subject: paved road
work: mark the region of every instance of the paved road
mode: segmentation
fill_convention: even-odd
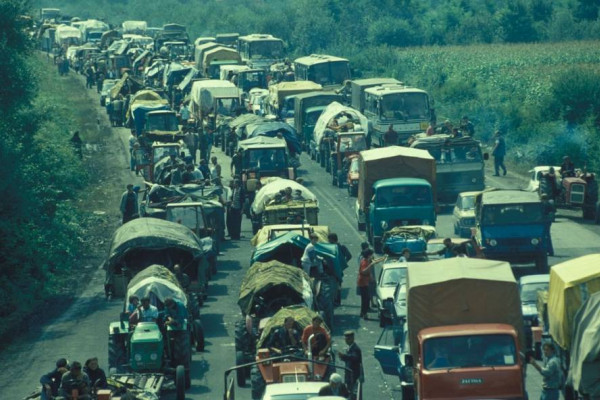
[[[102,289],[103,271],[98,270],[80,299],[57,320],[42,329],[39,334],[33,334],[17,340],[11,348],[0,354],[0,364],[6,366],[0,372],[0,399],[19,399],[35,388],[40,375],[50,369],[56,359],[65,356],[72,360],[98,356],[102,367],[107,365],[107,351],[108,323],[118,317],[122,305],[119,301],[105,302]],[[345,278],[342,305],[335,310],[335,323],[333,327],[334,348],[343,346],[342,331],[351,328],[357,331],[356,339],[363,350],[366,376],[365,399],[401,399],[397,378],[383,375],[372,355],[380,330],[375,313],[371,314],[371,320],[365,321],[359,318],[359,299],[354,292],[356,277],[356,259],[360,244],[365,238],[357,229],[353,212],[355,199],[348,197],[346,190],[332,187],[329,176],[314,162],[303,155],[300,174],[305,180],[307,187],[316,194],[320,201],[319,224],[329,225],[332,231],[338,233],[341,242],[347,245],[354,256]],[[194,354],[192,368],[192,387],[186,396],[190,399],[215,399],[223,397],[223,371],[234,364],[234,323],[241,315],[236,303],[240,283],[249,265],[251,229],[249,221],[243,220],[243,240],[226,243],[219,258],[218,275],[210,282],[208,302],[202,309],[202,320],[206,330],[206,352]],[[582,222],[578,215],[573,212],[561,213],[552,228],[556,255],[550,259],[552,264],[580,255],[600,251],[600,227]],[[527,387],[531,398],[539,398],[541,381],[536,371],[530,368],[527,380]],[[524,184],[517,176],[488,179],[488,185],[500,187],[520,187]],[[438,216],[438,236],[452,236],[452,218],[448,214]],[[125,148],[128,131],[121,128],[114,131],[114,141],[120,141]],[[229,159],[215,150],[226,176],[229,170]],[[236,390],[237,399],[250,399],[250,387]],[[124,155],[114,159],[119,168],[127,164]],[[520,275],[531,271],[525,268],[515,271]],[[108,239],[112,232],[107,232]]]

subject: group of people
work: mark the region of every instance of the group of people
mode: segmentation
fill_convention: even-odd
[[[70,363],[64,357],[57,360],[54,369],[41,377],[40,382],[42,386],[41,395],[41,400],[51,400],[58,396],[70,399],[75,389],[77,391],[79,399],[91,399],[92,390],[105,388],[108,386],[106,374],[99,366],[97,356],[87,360],[84,365],[77,361]]]
[[[297,324],[293,316],[285,317],[284,325],[275,330],[270,336],[265,346],[277,354],[283,354],[289,352],[295,352],[301,348],[304,355],[313,357],[322,360],[326,358],[331,346],[331,336],[324,326],[322,317],[316,316],[312,318],[311,324],[305,327],[301,333],[297,328]],[[345,373],[345,378],[342,382],[342,377],[335,372],[330,375],[329,384],[320,389],[319,396],[329,395],[349,398],[356,390],[357,382],[363,379],[362,352],[355,340],[355,331],[349,330],[344,332],[345,342],[347,346],[345,351],[337,351],[339,359],[343,361],[347,369]]]

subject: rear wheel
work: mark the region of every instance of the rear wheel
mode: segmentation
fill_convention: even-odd
[[[414,395],[414,391],[413,387],[409,386],[402,386],[402,400],[414,400],[415,396]]]
[[[542,254],[540,254],[536,256],[535,263],[536,268],[539,274],[545,274],[549,272],[548,261],[548,257],[546,253]]]
[[[238,368],[236,371],[237,383],[238,387],[244,387],[246,384],[246,378],[247,380],[246,372],[246,368]],[[236,351],[236,366],[243,365],[245,362],[244,353],[241,351]]]
[[[343,174],[339,173],[337,179],[337,184],[339,188],[343,188],[344,185]]]
[[[183,365],[177,365],[175,375],[176,397],[177,400],[185,400],[186,378],[186,373],[185,369]]]
[[[200,352],[204,351],[205,347],[205,337],[203,327],[200,320],[196,319],[193,323],[195,344],[196,351]]]
[[[191,363],[191,345],[190,332],[182,330],[183,331],[172,331],[169,333],[173,336],[172,345],[172,357],[171,364],[175,366],[176,365],[183,365],[188,371]]]

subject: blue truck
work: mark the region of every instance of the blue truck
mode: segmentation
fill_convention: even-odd
[[[366,230],[368,239],[378,253],[382,251],[382,238],[385,232],[397,226],[418,225],[426,225],[435,226],[436,219],[435,190],[436,167],[435,160],[426,150],[415,149],[397,146],[392,146],[384,148],[368,150],[360,152],[359,161],[359,176],[358,195],[355,209],[359,230]]]
[[[539,274],[548,273],[548,253],[552,251],[552,246],[550,228],[552,219],[549,214],[549,207],[543,204],[536,193],[518,190],[492,190],[483,192],[476,197],[476,238],[482,248],[486,258],[507,261],[513,263],[534,263]]]

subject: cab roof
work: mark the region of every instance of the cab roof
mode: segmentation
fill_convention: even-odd
[[[482,205],[500,204],[512,204],[535,203],[541,203],[537,192],[531,192],[520,190],[494,190],[492,191],[487,191],[482,193],[481,202]]]
[[[389,178],[380,180],[373,184],[373,188],[377,189],[385,187],[389,187],[398,186],[400,183],[404,186],[410,185],[413,186],[426,186],[431,187],[431,184],[424,179],[418,178]]]
[[[349,62],[349,60],[344,58],[329,55],[319,54],[311,54],[311,55],[298,58],[293,62],[306,65],[312,65],[330,62]]]

